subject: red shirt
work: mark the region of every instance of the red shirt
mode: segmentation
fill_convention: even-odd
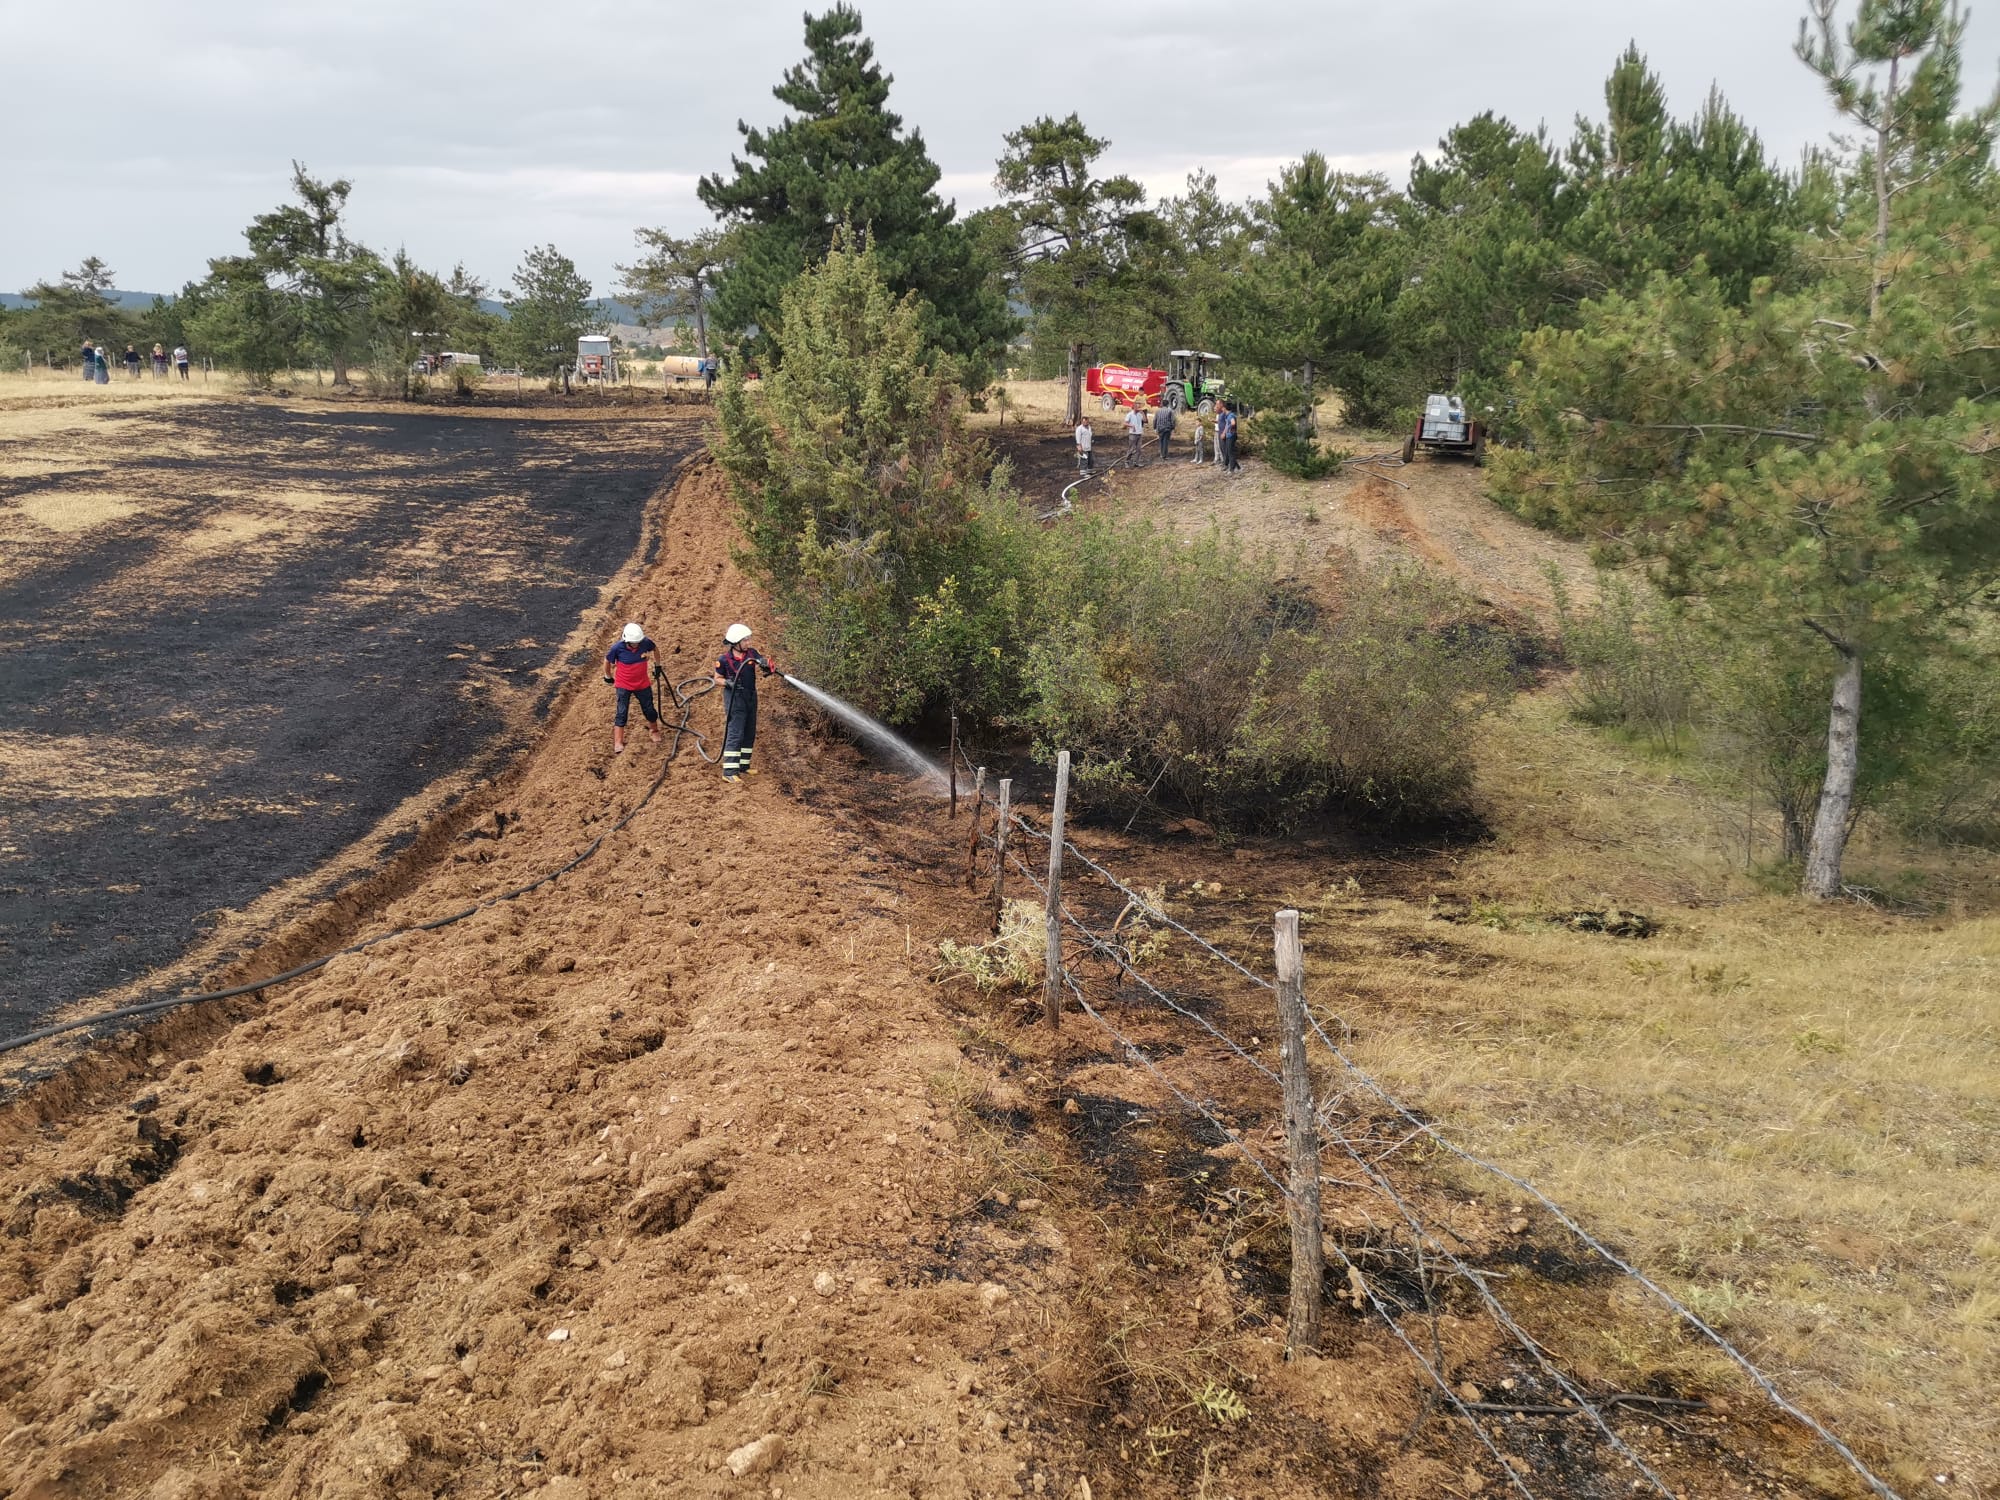
[[[650,679],[650,667],[646,656],[658,649],[648,637],[635,644],[618,643],[605,656],[611,668],[615,686],[626,690],[636,690],[648,687]]]

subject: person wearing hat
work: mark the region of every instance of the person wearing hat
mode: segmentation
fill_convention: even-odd
[[[625,747],[625,731],[631,701],[636,698],[654,744],[661,743],[659,715],[650,681],[655,668],[650,658],[657,658],[657,648],[638,622],[625,625],[620,641],[606,655],[607,674],[603,681],[616,687],[616,704],[614,718],[614,754],[622,753]]]
[[[741,622],[731,625],[725,633],[725,651],[718,659],[712,679],[724,689],[725,731],[722,765],[724,781],[735,782],[740,776],[756,774],[751,764],[756,731],[757,707],[757,673],[760,668],[765,675],[782,674],[767,658],[747,643],[753,631]]]

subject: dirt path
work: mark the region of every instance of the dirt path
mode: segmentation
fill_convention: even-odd
[[[299,913],[373,863],[440,800],[526,742],[567,662],[570,632],[638,542],[644,500],[699,441],[700,420],[677,413],[603,420],[214,400],[91,405],[50,399],[0,410],[9,453],[0,475],[0,997],[0,1031],[18,1031],[69,1001],[152,975],[195,947],[202,962],[227,961],[282,915]],[[345,868],[325,863],[373,829],[377,839]]]
[[[1486,497],[1485,471],[1455,460],[1421,458],[1411,466],[1394,463],[1395,446],[1333,438],[1361,454],[1388,457],[1387,465],[1353,465],[1322,481],[1299,481],[1278,473],[1251,457],[1236,476],[1191,463],[1184,433],[1165,464],[1152,459],[1137,469],[1107,467],[1123,450],[1123,441],[1100,437],[1100,469],[1108,478],[1077,491],[1077,504],[1087,507],[1116,503],[1139,508],[1178,528],[1199,528],[1215,521],[1291,563],[1303,580],[1329,585],[1346,555],[1368,564],[1422,562],[1502,612],[1544,625],[1554,616],[1546,568],[1559,567],[1577,597],[1591,597],[1594,575],[1587,549],[1522,522]],[[989,434],[1012,462],[1022,492],[1042,508],[1052,507],[1062,487],[1074,478],[1072,441],[1044,424],[1000,428]]]

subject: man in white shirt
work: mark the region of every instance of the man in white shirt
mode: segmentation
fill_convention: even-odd
[[[1087,418],[1080,421],[1075,430],[1075,438],[1078,473],[1090,475],[1093,471],[1092,451],[1094,440],[1094,431]]]
[[[1145,420],[1137,404],[1127,409],[1124,421],[1128,442],[1126,461],[1133,467],[1140,466],[1144,460]]]

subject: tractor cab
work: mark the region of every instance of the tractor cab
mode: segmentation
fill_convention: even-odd
[[[1205,415],[1213,411],[1215,402],[1223,395],[1224,381],[1213,371],[1222,361],[1219,355],[1203,351],[1182,349],[1170,351],[1168,375],[1162,395],[1163,402],[1181,410],[1195,409]]]

